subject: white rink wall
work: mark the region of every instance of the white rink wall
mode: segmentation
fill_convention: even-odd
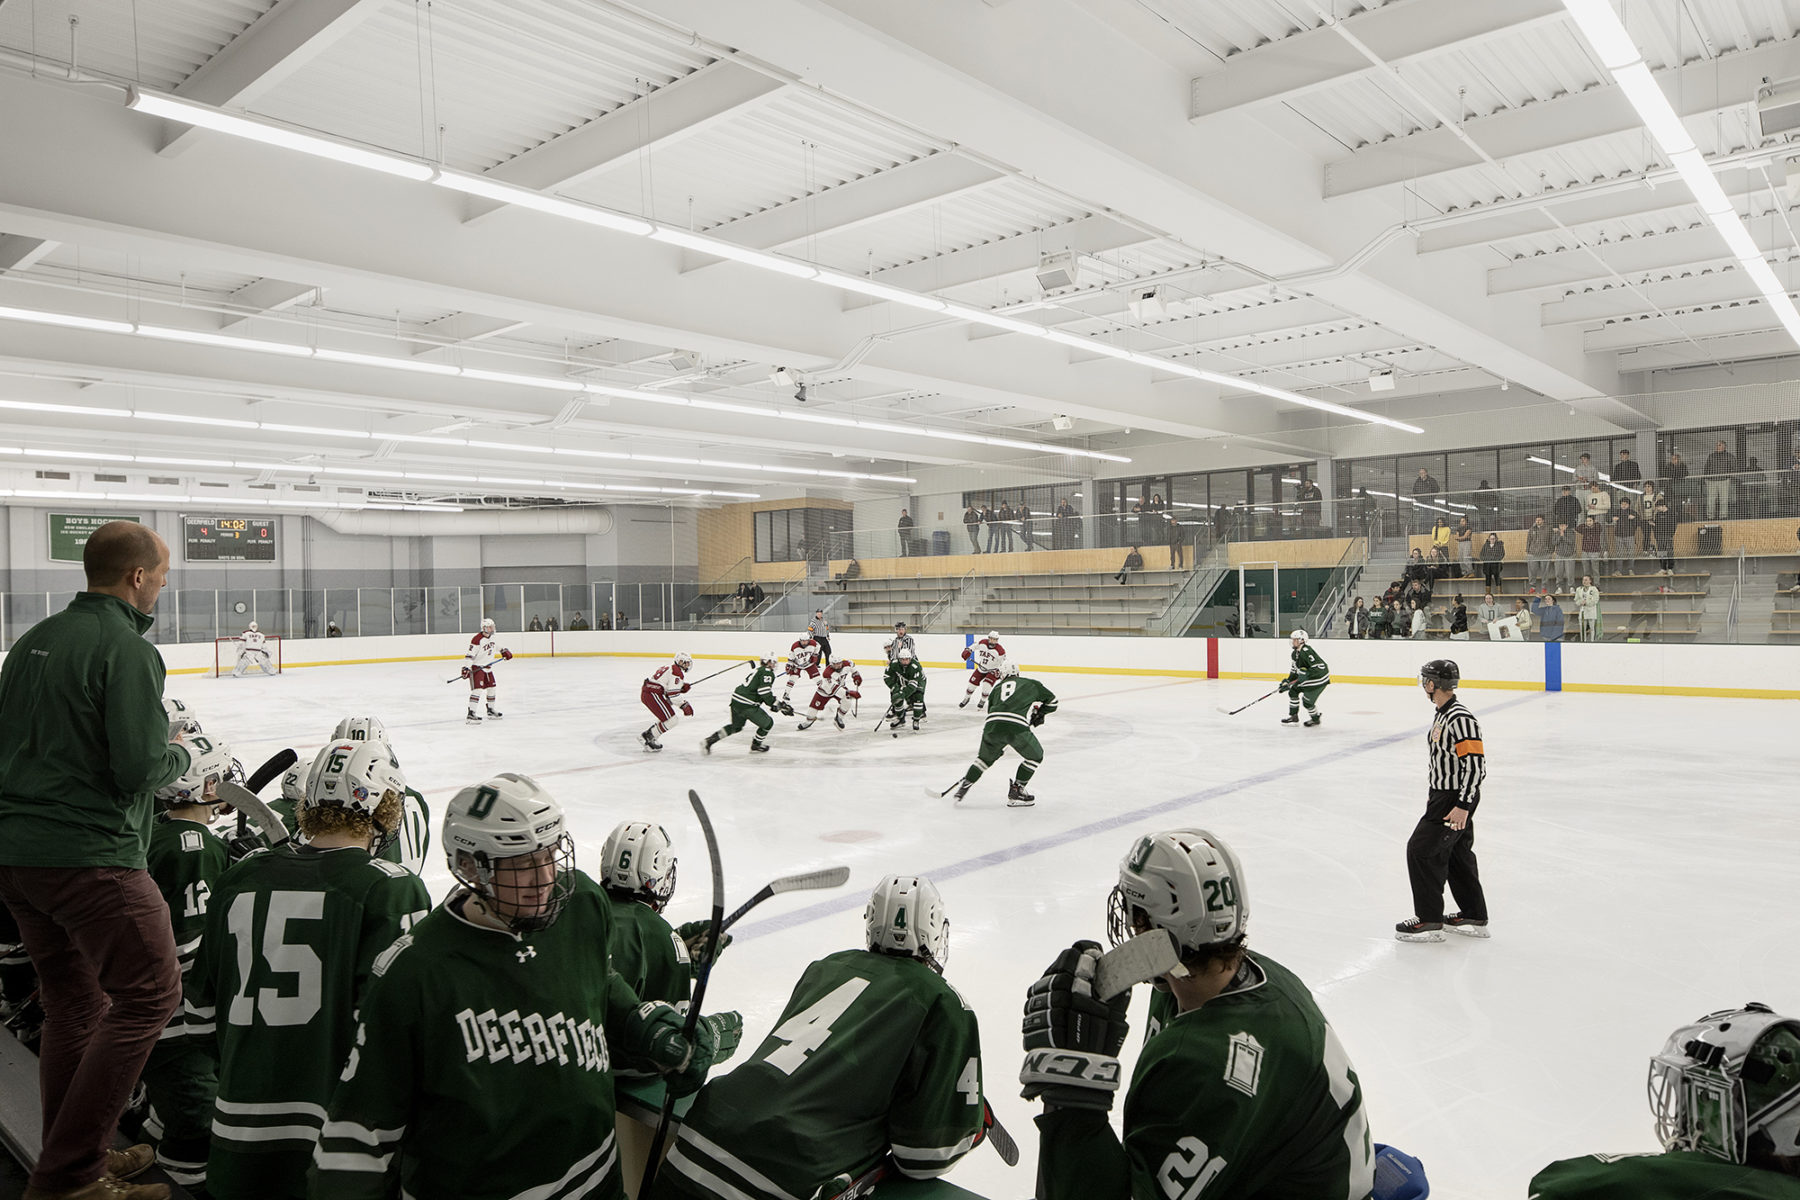
[[[1458,661],[1467,687],[1524,690],[1567,690],[1800,700],[1800,647],[1735,645],[1429,642],[1332,640],[1318,644],[1337,681],[1411,685],[1422,662],[1444,656]],[[1289,647],[1284,639],[1238,639],[1008,636],[1003,639],[1011,658],[1028,672],[1278,679],[1287,672]],[[526,657],[585,656],[663,658],[683,649],[701,660],[747,658],[772,650],[783,658],[795,635],[651,630],[504,634],[501,644]],[[468,634],[284,640],[283,669],[398,661],[461,661]],[[213,670],[214,648],[211,642],[160,646],[170,674],[202,674]],[[948,668],[960,665],[961,635],[915,635],[925,665]],[[833,638],[833,649],[867,665],[883,661],[881,634],[844,634]]]

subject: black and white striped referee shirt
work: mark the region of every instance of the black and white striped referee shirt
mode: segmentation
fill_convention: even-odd
[[[1428,737],[1429,769],[1429,788],[1435,791],[1455,791],[1459,797],[1458,805],[1473,812],[1480,800],[1480,788],[1485,776],[1485,758],[1481,732],[1476,718],[1458,699],[1437,710]]]

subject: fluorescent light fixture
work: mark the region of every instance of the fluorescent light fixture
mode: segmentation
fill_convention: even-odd
[[[1678,174],[1687,185],[1704,213],[1717,225],[1721,224],[1719,218],[1728,214],[1735,215],[1735,209],[1698,149],[1689,148],[1671,153],[1671,162]]]
[[[6,319],[86,330],[128,334],[134,332],[135,327],[131,323],[91,318],[81,316],[0,306],[0,319]]]
[[[1731,219],[1717,221],[1719,231],[1731,253],[1744,265],[1757,264],[1767,269],[1767,264],[1762,260],[1759,249],[1741,220],[1737,219],[1734,212]],[[1754,275],[1754,267],[1749,268]]]
[[[529,375],[464,367],[461,371],[462,377],[493,382],[568,392],[580,392],[586,390],[585,385],[576,380],[547,376]]]
[[[213,346],[253,352],[299,357],[311,357],[314,351],[308,346],[237,337],[208,332],[140,324],[134,329],[137,334],[155,339]]]
[[[470,440],[467,444],[471,447],[539,454],[549,454],[553,452],[551,448],[499,442]]]
[[[989,311],[951,303],[944,307],[948,315],[969,322],[1035,337],[1043,337],[1048,334],[1044,327]]]
[[[247,118],[159,93],[131,88],[126,106],[143,113],[312,155],[421,182],[430,180],[436,173],[434,168],[418,161],[384,152],[368,150],[258,119]]]
[[[132,418],[169,423],[205,425],[215,427],[253,429],[260,427],[258,422],[202,416],[136,410],[131,413]]]
[[[119,417],[128,417],[132,415],[130,410],[102,407],[52,404],[26,401],[0,400],[0,409],[12,409],[28,411]]]
[[[423,444],[453,446],[468,446],[466,439],[424,435],[408,435],[379,432],[371,435],[374,440],[401,442],[412,444]]]
[[[942,312],[949,307],[945,302],[935,297],[880,283],[874,281],[827,270],[821,270],[817,277],[818,281],[829,286],[927,311]]]
[[[441,169],[433,181],[436,185],[500,203],[526,208],[624,233],[640,236],[651,234],[655,227],[648,221],[493,180]]]
[[[821,273],[815,266],[710,237],[662,225],[649,235],[652,239],[716,257],[739,262],[803,279],[814,279]]]
[[[619,460],[627,460],[634,456],[628,453],[603,451],[563,447],[554,447],[553,453],[562,455]]]
[[[1694,149],[1694,143],[1665,94],[1657,83],[1648,65],[1641,61],[1612,71],[1615,81],[1636,110],[1653,137],[1668,155]]]
[[[252,423],[255,427],[265,431],[291,433],[322,437],[338,437],[354,439],[368,439],[374,436],[368,432],[344,428],[299,425],[265,422]]]
[[[1625,29],[1610,0],[1564,0],[1564,4],[1604,67],[1612,72],[1641,60],[1641,53]]]
[[[596,394],[661,403],[684,405],[688,403],[687,398],[679,396],[670,396],[660,392],[589,382],[583,384],[585,391]]]
[[[314,351],[314,358],[328,361],[429,374],[454,376],[463,373],[456,366],[433,362],[320,348]]]

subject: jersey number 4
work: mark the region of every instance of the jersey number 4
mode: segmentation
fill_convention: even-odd
[[[239,988],[229,1005],[227,1019],[231,1025],[250,1026],[258,1016],[268,1026],[306,1025],[321,1008],[323,964],[313,947],[287,941],[291,921],[319,921],[323,918],[325,895],[319,892],[274,891],[269,893],[266,919],[260,931],[254,922],[256,893],[241,893],[233,901],[227,915],[227,927],[235,943]],[[293,988],[264,986],[252,994],[251,982],[259,961],[270,976],[289,976]]]
[[[772,1032],[772,1037],[786,1043],[769,1054],[763,1061],[790,1076],[831,1036],[833,1023],[840,1019],[856,999],[870,985],[868,980],[859,977],[848,980],[813,1004],[793,1015]]]

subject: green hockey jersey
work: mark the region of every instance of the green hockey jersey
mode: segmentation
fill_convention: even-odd
[[[637,997],[609,965],[612,912],[598,886],[578,871],[575,889],[561,917],[549,928],[521,935],[472,923],[460,914],[467,893],[459,891],[417,925],[377,962],[356,1035],[356,1048],[332,1097],[309,1183],[313,1200],[386,1200],[397,1170],[402,1196],[426,1200],[563,1200],[620,1195],[614,1109],[614,1059],[643,1044]]]
[[[1800,1200],[1800,1178],[1744,1164],[1734,1164],[1700,1152],[1671,1152],[1661,1154],[1595,1155],[1555,1162],[1541,1170],[1531,1181],[1528,1192],[1529,1200],[1695,1200]]]
[[[609,944],[614,972],[644,1001],[662,1000],[686,1014],[692,985],[693,969],[687,946],[661,915],[635,899],[606,892],[613,920]],[[652,1072],[626,1069],[618,1070],[616,1105],[620,1112],[651,1125],[658,1120],[664,1093],[661,1077]],[[686,1097],[676,1103],[679,1114],[687,1111]]]
[[[1030,726],[1035,715],[1046,715],[1057,710],[1057,700],[1053,693],[1039,681],[1021,676],[1014,676],[1005,679],[994,688],[988,697],[986,723],[1006,723]]]
[[[325,850],[287,845],[252,853],[223,874],[209,904],[205,935],[189,981],[192,1017],[215,1024],[221,1067],[208,1169],[209,1191],[220,1200],[303,1196],[305,1172],[334,1082],[351,1048],[355,1009],[376,957],[431,906],[424,885],[416,876],[354,848]]]
[[[1303,643],[1299,648],[1292,651],[1290,671],[1284,682],[1301,689],[1321,686],[1330,683],[1329,667],[1310,643]]]
[[[684,1192],[711,1200],[775,1200],[813,1196],[818,1187],[843,1173],[858,1177],[891,1152],[902,1172],[917,1179],[941,1175],[974,1146],[984,1125],[977,1018],[958,993],[928,966],[918,960],[847,949],[817,961],[806,968],[774,1030],[746,1063],[706,1084],[677,1137],[664,1171]]]
[[[1306,987],[1290,972],[1265,956],[1246,956],[1245,971],[1233,988],[1193,1011],[1173,1016],[1143,1047],[1124,1103],[1122,1147],[1103,1111],[1052,1107],[1040,1118],[1039,1200],[1166,1200],[1170,1195],[1188,1200],[1364,1200],[1373,1189],[1373,1149],[1357,1074]]]
[[[398,832],[383,848],[378,858],[404,867],[416,875],[422,875],[431,844],[429,806],[420,792],[408,787]],[[269,802],[269,806],[281,819],[291,834],[298,835],[296,803],[283,797]]]
[[[895,702],[923,697],[926,681],[923,669],[916,659],[904,664],[896,661],[889,664],[884,673],[884,680]]]
[[[777,702],[772,691],[775,669],[772,665],[759,663],[750,676],[736,688],[732,694],[732,701],[746,704],[766,706],[772,708],[776,707]]]
[[[148,871],[168,906],[186,995],[192,994],[189,988],[193,965],[205,931],[206,916],[213,891],[231,864],[226,844],[203,823],[162,815],[155,818],[147,854]],[[212,1033],[211,1023],[190,1017],[185,1006],[169,1021],[162,1040]]]

